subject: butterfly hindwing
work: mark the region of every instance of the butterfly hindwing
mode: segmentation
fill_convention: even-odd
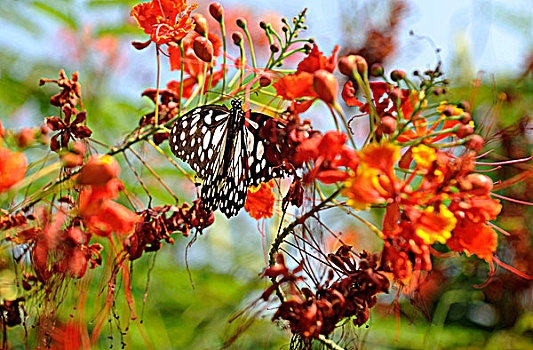
[[[257,186],[262,182],[266,182],[274,178],[287,176],[286,171],[281,161],[281,155],[277,147],[268,140],[261,137],[260,132],[261,127],[273,118],[263,114],[251,112],[246,130],[248,155],[247,160],[247,176],[249,179],[249,186]],[[267,157],[267,152],[271,152],[271,158],[280,159],[276,163]],[[278,127],[283,128],[282,124],[278,122]]]

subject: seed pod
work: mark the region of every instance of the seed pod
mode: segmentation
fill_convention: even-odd
[[[219,2],[214,2],[209,5],[209,11],[212,17],[219,22],[222,22],[224,14],[224,10],[222,6]]]
[[[213,46],[212,44],[207,38],[199,36],[200,37],[196,37],[193,43],[193,48],[196,55],[203,61],[209,63],[212,61],[213,55]]]
[[[324,102],[329,103],[333,103],[337,97],[338,91],[338,84],[337,80],[333,74],[326,70],[321,69],[316,71],[313,78],[313,87],[316,93]]]

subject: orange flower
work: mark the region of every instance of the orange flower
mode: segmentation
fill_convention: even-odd
[[[346,187],[343,193],[350,198],[346,202],[355,208],[360,210],[365,209],[372,204],[382,204],[393,201],[396,196],[399,189],[403,187],[403,182],[394,176],[394,164],[400,157],[400,147],[387,143],[382,144],[371,144],[359,152],[361,163],[357,169],[357,173],[345,182]]]
[[[151,40],[158,45],[166,44],[170,42],[177,42],[185,37],[190,31],[194,29],[194,25],[193,21],[190,17],[192,11],[198,7],[197,3],[188,6],[186,0],[151,0],[153,1],[140,3],[133,7],[130,15],[135,18],[139,26],[146,34],[150,35]],[[178,21],[176,21],[179,15]]]
[[[272,185],[269,181],[269,183],[262,183],[256,187],[252,187],[248,188],[248,193],[245,205],[244,207],[251,217],[257,220],[264,218],[269,218],[273,216],[273,211],[275,200],[275,196],[272,190]]]
[[[453,231],[452,236],[446,243],[451,250],[459,252],[465,252],[469,257],[473,254],[477,255],[480,259],[490,262],[497,247],[497,235],[495,231],[484,223],[475,223],[469,220],[461,220]]]
[[[18,182],[22,180],[25,176],[27,168],[27,160],[24,154],[16,152],[13,152],[6,148],[0,145],[0,193],[7,191],[10,188]]]
[[[87,164],[83,167],[77,180],[79,184],[86,185],[81,189],[78,199],[78,208],[80,215],[90,230],[97,235],[107,236],[112,232],[120,234],[125,234],[133,230],[134,226],[139,220],[139,216],[135,213],[118,203],[111,200],[118,198],[119,191],[124,187],[122,183],[117,177],[120,171],[120,168],[117,162],[113,157],[106,155],[96,155],[91,157]]]
[[[414,222],[416,235],[422,239],[425,244],[432,244],[436,242],[445,243],[451,236],[451,230],[453,230],[457,222],[457,220],[451,211],[441,204],[437,212],[433,206],[428,207],[421,211],[419,210],[414,210],[408,211],[409,218]]]

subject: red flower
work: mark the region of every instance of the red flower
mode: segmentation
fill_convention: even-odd
[[[25,176],[27,168],[27,161],[25,155],[17,152],[13,152],[6,148],[0,145],[0,193],[4,192],[23,179]]]
[[[87,127],[81,124],[85,122],[87,117],[86,111],[78,112],[75,108],[68,106],[63,107],[64,117],[63,119],[57,116],[47,117],[46,119],[46,123],[49,128],[54,131],[60,131],[55,135],[54,135],[50,141],[50,147],[52,151],[56,151],[62,148],[67,148],[71,137],[76,137],[80,139],[86,138],[92,136],[92,131]],[[71,117],[75,115],[75,119],[71,122]]]
[[[340,47],[336,46],[331,56],[326,58],[318,49],[316,43],[307,57],[305,58],[298,64],[296,73],[292,74],[286,75],[276,81],[273,86],[276,90],[277,94],[286,100],[295,101],[293,100],[305,97],[317,98],[318,96],[313,88],[314,74],[316,71],[323,70],[332,73],[336,65],[336,55]],[[309,104],[307,108],[311,105]]]
[[[264,218],[269,218],[273,216],[273,211],[275,200],[275,196],[272,190],[272,185],[269,181],[269,183],[261,183],[258,187],[254,188],[248,188],[248,192],[246,202],[244,207],[251,217],[257,220]]]
[[[140,3],[133,7],[130,15],[135,18],[139,26],[146,34],[150,35],[151,40],[158,45],[166,44],[170,42],[177,42],[185,37],[194,27],[193,21],[190,17],[192,11],[199,6],[196,4],[192,4],[188,7],[186,0],[151,0],[153,1]],[[176,21],[179,15],[178,21]]]
[[[477,255],[480,259],[490,262],[497,247],[497,235],[495,231],[484,223],[475,223],[469,220],[461,220],[453,231],[452,236],[446,243],[451,250],[459,252],[465,252],[469,257],[473,254]]]
[[[311,137],[302,141],[297,147],[293,159],[293,164],[298,167],[302,167],[303,163],[313,160],[314,165],[305,179],[307,183],[317,179],[324,183],[330,184],[346,180],[349,175],[346,171],[338,169],[340,167],[347,167],[355,171],[359,163],[359,159],[357,153],[352,149],[346,146],[347,135],[341,132],[334,131],[330,131],[323,135],[315,134]]]

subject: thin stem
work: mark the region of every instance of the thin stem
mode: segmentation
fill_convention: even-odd
[[[155,104],[155,120],[154,122],[155,126],[158,126],[159,118],[159,114],[158,116],[159,110],[159,100],[160,72],[161,66],[160,62],[160,58],[159,45],[156,44],[156,48],[157,66],[156,88]],[[183,62],[183,58],[182,56],[182,60]]]
[[[269,260],[270,266],[274,265],[275,261],[275,255],[278,251],[280,246],[283,241],[295,228],[297,226],[302,223],[317,212],[321,210],[327,203],[335,198],[340,192],[341,187],[334,192],[327,198],[314,207],[309,211],[295,220],[289,225],[285,227],[283,231],[277,235],[274,241],[271,246],[269,254],[270,259]]]

